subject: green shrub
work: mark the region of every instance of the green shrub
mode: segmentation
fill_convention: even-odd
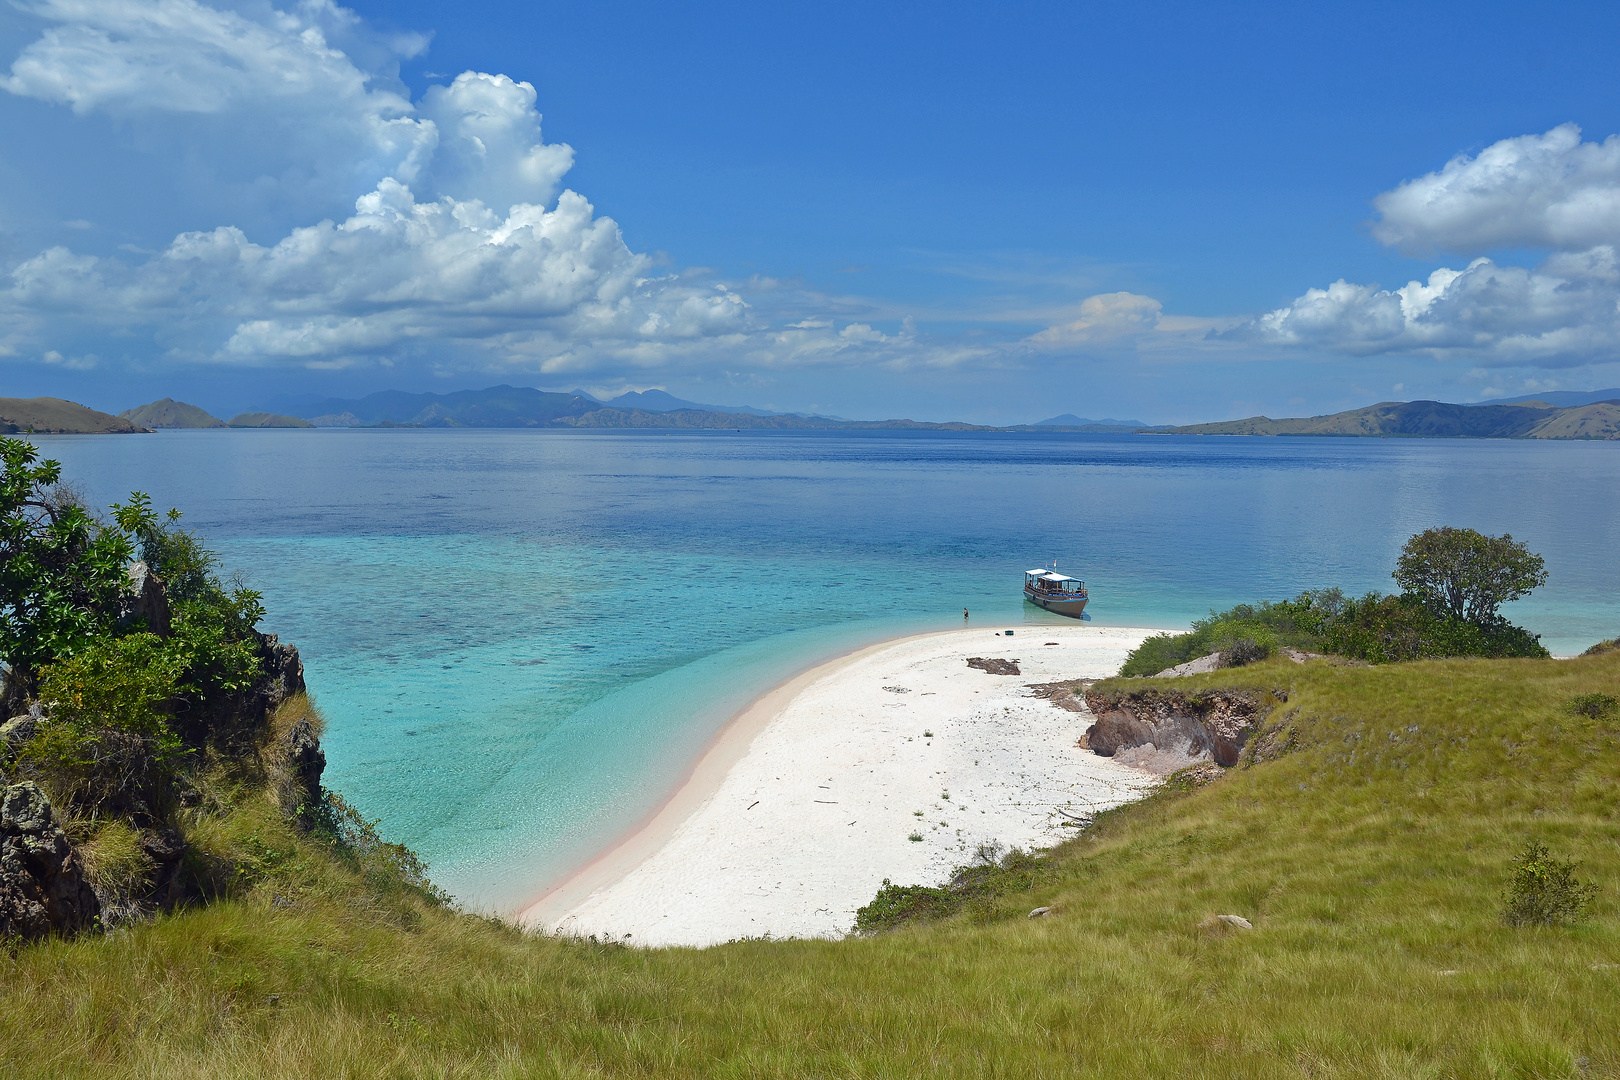
[[[217,575],[219,559],[195,534],[179,528],[180,511],[172,509],[160,520],[145,493],[133,492],[128,503],[112,506],[118,525],[132,535],[144,562],[165,584],[172,611],[172,635],[166,646],[176,661],[176,689],[197,700],[219,691],[236,692],[251,688],[259,673],[258,638],[255,628],[264,613],[260,594],[237,581],[223,582]]]
[[[1192,659],[1192,634],[1160,634],[1148,638],[1129,654],[1119,673],[1123,676],[1151,676]]]
[[[1596,720],[1606,720],[1620,716],[1620,700],[1611,695],[1600,693],[1590,693],[1573,697],[1569,703],[1570,712]]]
[[[118,639],[98,639],[71,658],[47,666],[40,671],[41,698],[49,711],[17,756],[16,771],[43,782],[56,801],[86,813],[153,812],[169,801],[176,773],[187,753],[168,723],[162,709],[175,693],[175,662],[155,635],[141,632]]]
[[[872,902],[857,910],[854,929],[857,934],[873,934],[893,929],[908,922],[927,921],[948,917],[967,908],[989,915],[996,899],[1012,892],[1033,890],[1044,864],[1039,855],[1018,848],[1006,849],[996,841],[979,844],[972,863],[956,868],[946,886],[895,886],[886,878]]]
[[[1219,652],[1242,658],[1238,663],[1252,663],[1285,646],[1315,652],[1319,647],[1322,634],[1347,603],[1339,589],[1306,591],[1292,600],[1238,605],[1224,612],[1211,612],[1208,618],[1194,622],[1192,631],[1184,634],[1161,634],[1148,639],[1129,655],[1120,673],[1125,676],[1149,676],[1199,657]]]
[[[450,897],[430,881],[426,863],[406,845],[385,841],[377,830],[381,820],[368,820],[336,793],[323,789],[321,804],[316,812],[314,834],[326,840],[339,855],[357,869],[372,888],[382,893],[401,891],[436,905],[450,904]]]
[[[1511,925],[1556,925],[1581,921],[1587,914],[1597,890],[1595,884],[1582,881],[1575,876],[1576,863],[1554,858],[1544,843],[1532,839],[1516,859],[1502,917]]]

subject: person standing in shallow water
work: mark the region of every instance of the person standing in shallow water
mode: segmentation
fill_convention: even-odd
[[[963,617],[964,615],[964,622],[967,622],[969,617],[969,613],[967,608],[964,608]]]

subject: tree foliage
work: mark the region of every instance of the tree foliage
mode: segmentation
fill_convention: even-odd
[[[37,667],[55,658],[70,656],[96,636],[108,632],[127,581],[127,567],[134,545],[120,530],[103,527],[76,500],[60,492],[60,463],[39,460],[36,448],[22,440],[0,439],[0,638],[0,656],[11,668],[12,693],[30,691]]]
[[[160,516],[145,493],[133,492],[126,503],[112,505],[111,521],[96,519],[76,498],[62,494],[59,463],[39,460],[36,449],[24,441],[3,439],[0,450],[0,658],[10,666],[7,691],[13,708],[38,691],[50,709],[50,723],[42,726],[37,760],[55,762],[61,776],[78,776],[87,785],[95,756],[117,743],[136,757],[153,752],[152,768],[166,768],[169,733],[179,712],[194,742],[204,739],[209,716],[229,715],[261,676],[263,641],[255,627],[264,614],[260,595],[237,580],[221,581],[218,557],[182,526],[176,509]],[[130,581],[128,566],[137,553],[166,589],[170,626],[162,638],[123,618]]]
[[[1420,598],[1424,604],[1442,616],[1484,626],[1498,621],[1500,605],[1522,597],[1548,581],[1543,557],[1530,552],[1524,543],[1514,541],[1509,533],[1495,538],[1470,529],[1439,527],[1419,533],[1407,540],[1392,576],[1407,594]]]
[[[1322,651],[1375,663],[1389,663],[1431,658],[1472,656],[1493,658],[1516,657],[1544,657],[1548,654],[1537,636],[1500,618],[1482,624],[1438,613],[1413,595],[1392,596],[1372,592],[1357,600],[1350,601],[1326,629],[1321,640]]]

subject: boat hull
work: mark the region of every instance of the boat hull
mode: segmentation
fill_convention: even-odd
[[[1072,598],[1056,597],[1042,594],[1027,587],[1024,592],[1027,601],[1054,613],[1076,618],[1081,618],[1089,598],[1084,596]]]

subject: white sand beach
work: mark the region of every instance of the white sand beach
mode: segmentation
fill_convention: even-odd
[[[521,913],[522,923],[544,931],[612,938],[642,945],[706,945],[742,937],[841,937],[883,882],[938,884],[985,840],[1029,848],[1061,841],[1069,819],[1138,797],[1158,780],[1077,746],[1092,717],[1056,707],[1028,689],[1031,684],[1114,675],[1130,650],[1155,631],[1083,625],[978,627],[881,643],[822,665],[765,695],[732,720],[672,799],[634,833]],[[997,675],[968,666],[968,657],[1017,659],[1021,675]]]

